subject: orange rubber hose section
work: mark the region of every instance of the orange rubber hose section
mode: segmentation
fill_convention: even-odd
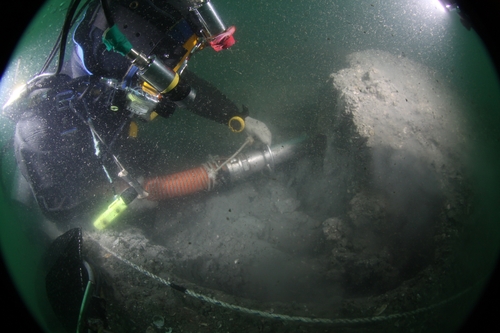
[[[195,193],[200,191],[209,189],[210,185],[210,180],[206,169],[202,166],[170,175],[155,177],[156,178],[147,179],[144,184],[145,191],[149,193],[147,199],[154,201],[166,200],[167,199],[184,196]]]

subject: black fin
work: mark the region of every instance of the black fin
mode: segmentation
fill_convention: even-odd
[[[81,305],[88,279],[88,275],[82,259],[82,233],[80,228],[74,228],[55,239],[49,248],[47,260],[47,266],[49,270],[46,276],[45,284],[48,298],[51,305],[54,311],[66,330],[73,332],[76,330]]]

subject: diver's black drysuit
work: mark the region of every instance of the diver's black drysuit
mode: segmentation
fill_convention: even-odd
[[[135,159],[126,148],[127,142],[126,138],[132,114],[127,108],[127,88],[137,89],[138,83],[135,68],[126,57],[114,52],[107,51],[101,37],[107,26],[99,1],[92,1],[78,25],[73,35],[74,47],[70,58],[59,75],[42,76],[34,80],[26,98],[12,107],[9,114],[16,114],[17,120],[14,145],[16,159],[21,172],[28,182],[39,206],[44,214],[54,221],[65,221],[81,211],[83,205],[92,205],[93,198],[97,198],[104,184],[110,184],[109,180],[117,178],[117,168],[112,159],[111,153],[118,155],[125,165]],[[113,1],[112,12],[116,22],[129,39],[134,47],[147,55],[154,54],[168,67],[173,68],[187,51],[183,47],[185,40],[196,33],[188,17],[167,2],[159,12],[149,0],[133,1],[139,16],[130,8],[132,1]],[[196,98],[188,110],[225,125],[234,116],[244,116],[232,102],[211,85],[188,71],[184,71],[180,78],[196,90]],[[155,112],[166,118],[174,112],[177,105],[165,98],[156,105]],[[93,126],[104,143],[96,144],[99,140],[89,127]],[[109,85],[110,79],[116,80],[123,90]]]

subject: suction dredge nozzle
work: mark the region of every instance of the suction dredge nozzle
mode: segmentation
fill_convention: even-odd
[[[149,193],[148,200],[158,201],[192,194],[203,190],[210,191],[219,184],[229,184],[245,178],[257,172],[267,169],[274,170],[275,166],[291,159],[309,150],[313,147],[323,149],[317,144],[326,145],[324,137],[317,137],[313,140],[309,139],[305,136],[301,136],[287,142],[262,149],[236,155],[225,164],[221,166],[223,159],[208,162],[199,167],[188,170],[175,174],[151,178],[144,183],[145,190]]]
[[[275,166],[311,151],[323,151],[326,146],[326,138],[320,135],[310,139],[305,136],[299,137],[284,143],[245,153],[240,153],[228,160],[216,159],[205,163],[200,166],[177,173],[146,179],[143,185],[144,191],[149,194],[142,200],[160,201],[185,196],[203,191],[209,191],[221,184],[230,184],[248,177],[253,174],[267,169],[273,171]],[[98,229],[104,229],[109,225],[127,208],[128,204],[137,197],[137,193],[131,186],[119,196],[94,222],[94,226]],[[131,191],[136,195],[131,195]]]

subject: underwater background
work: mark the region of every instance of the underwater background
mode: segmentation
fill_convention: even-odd
[[[498,258],[500,234],[497,188],[500,183],[500,140],[497,129],[500,122],[500,85],[492,63],[481,41],[475,32],[464,27],[457,13],[443,10],[437,1],[426,0],[389,2],[385,1],[300,1],[294,0],[272,1],[259,0],[251,1],[213,0],[220,14],[229,25],[236,25],[236,44],[228,51],[217,53],[207,50],[194,55],[189,64],[189,69],[214,84],[237,104],[248,106],[252,116],[268,124],[277,143],[298,135],[312,127],[312,114],[320,108],[325,89],[325,82],[330,81],[330,75],[348,66],[347,56],[355,52],[372,49],[383,50],[397,57],[407,58],[430,68],[444,85],[468,101],[472,107],[462,115],[474,134],[470,139],[472,146],[467,161],[473,183],[475,209],[469,218],[473,221],[475,234],[463,250],[464,260],[478,265],[487,276]],[[37,216],[32,212],[10,205],[8,198],[15,169],[15,163],[11,149],[3,152],[1,168],[3,185],[0,197],[2,217],[0,236],[3,256],[21,295],[39,322],[44,323],[43,315],[35,299],[40,287],[37,272],[41,254],[39,244],[30,242],[26,234],[30,223],[35,223]],[[220,154],[237,149],[244,140],[233,140],[228,130],[180,110],[169,120],[140,125],[139,133],[178,159],[165,161],[166,165],[174,169],[182,165],[203,162],[208,154]],[[47,1],[25,33],[11,60],[0,84],[0,105],[6,104],[13,87],[25,82],[40,69],[56,40],[67,8],[67,1]],[[2,147],[6,146],[13,134],[14,124],[2,117],[0,121]]]

